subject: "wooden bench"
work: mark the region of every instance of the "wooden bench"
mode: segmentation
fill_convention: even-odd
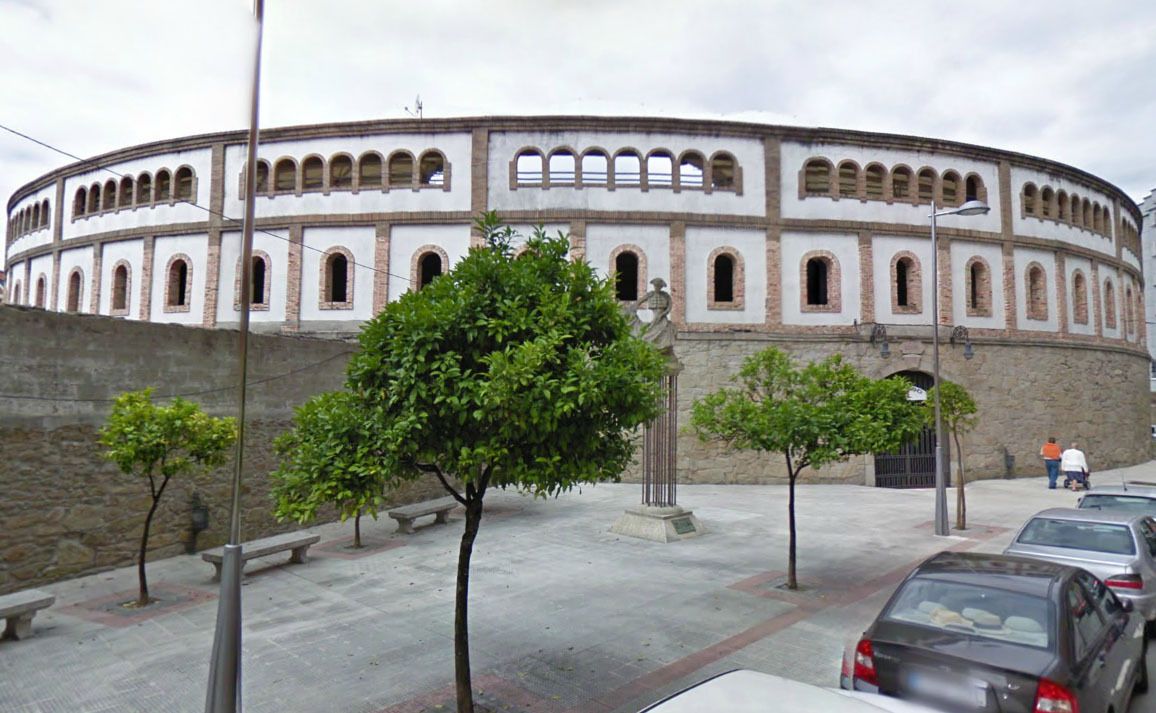
[[[288,533],[254,541],[242,543],[242,567],[246,561],[280,552],[291,551],[290,563],[302,564],[306,562],[306,556],[308,548],[320,541],[320,535],[307,533]],[[220,581],[223,559],[224,547],[219,547],[203,552],[201,556],[204,561],[212,563],[215,568],[213,581]]]
[[[51,606],[55,601],[55,596],[39,590],[25,590],[0,597],[0,617],[6,618],[6,625],[3,638],[17,640],[27,638],[31,635],[31,622],[37,611]]]
[[[458,501],[452,497],[446,497],[440,499],[411,504],[388,510],[388,516],[398,522],[398,532],[406,534],[414,534],[413,522],[416,518],[431,514],[436,514],[435,523],[446,523],[449,512],[459,505]]]

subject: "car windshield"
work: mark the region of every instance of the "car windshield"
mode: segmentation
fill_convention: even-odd
[[[1048,601],[1042,597],[999,589],[923,577],[916,577],[907,581],[884,615],[885,619],[1042,649],[1051,649]]]
[[[1017,540],[1020,544],[1039,545],[1082,550],[1112,554],[1129,555],[1135,554],[1135,544],[1131,533],[1127,525],[1087,522],[1046,518],[1034,518],[1024,529]]]
[[[1081,509],[1117,510],[1149,515],[1156,515],[1156,499],[1136,496],[1109,494],[1089,494],[1082,499],[1079,505]]]

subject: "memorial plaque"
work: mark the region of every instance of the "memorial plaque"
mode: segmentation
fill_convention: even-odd
[[[691,533],[695,531],[695,527],[690,518],[686,517],[682,517],[672,520],[673,525],[676,533],[681,535]]]

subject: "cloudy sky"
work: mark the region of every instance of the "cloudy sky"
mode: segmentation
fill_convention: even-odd
[[[925,135],[1020,151],[1072,164],[1113,182],[1139,201],[1156,185],[1156,2],[1089,0],[939,2],[934,0],[486,0],[267,0],[261,116],[262,126],[402,117],[420,93],[426,117],[508,114],[606,114],[727,119]],[[251,4],[245,0],[0,0],[0,124],[84,158],[140,142],[247,126],[248,60],[252,38]],[[0,129],[0,195],[6,200],[17,187],[71,159]]]

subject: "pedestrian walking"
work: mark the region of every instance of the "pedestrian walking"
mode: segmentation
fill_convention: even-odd
[[[1078,448],[1077,442],[1072,442],[1068,448],[1062,452],[1060,466],[1065,478],[1065,488],[1070,486],[1072,490],[1090,489],[1090,484],[1087,477],[1089,471],[1085,453]]]
[[[1056,441],[1056,437],[1049,437],[1047,441],[1042,447],[1039,454],[1043,458],[1048,479],[1048,489],[1056,489],[1060,468],[1062,453],[1062,449]]]

